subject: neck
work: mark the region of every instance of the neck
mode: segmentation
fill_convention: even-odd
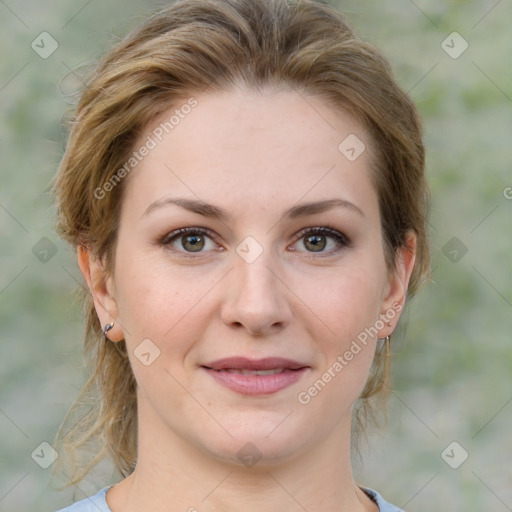
[[[280,462],[262,460],[250,468],[228,461],[218,460],[172,432],[163,424],[152,424],[150,429],[139,429],[137,467],[131,475],[108,492],[107,501],[113,512],[134,512],[140,510],[151,510],[155,512],[232,512],[242,510],[246,512],[266,511],[317,512],[328,510],[339,512],[361,512],[377,510],[366,495],[357,487],[353,480],[350,459],[350,415],[321,443],[304,450],[299,455]],[[149,425],[147,419],[138,425]]]

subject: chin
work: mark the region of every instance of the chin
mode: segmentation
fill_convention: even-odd
[[[306,449],[308,444],[313,444],[314,431],[308,433],[307,425],[298,425],[292,419],[293,413],[262,413],[262,411],[255,411],[250,413],[238,413],[231,422],[220,422],[230,433],[233,437],[226,434],[219,438],[218,433],[208,438],[204,438],[204,431],[201,441],[204,450],[210,453],[213,458],[228,464],[237,466],[241,468],[255,469],[279,465],[291,461]]]
[[[243,440],[239,439],[233,440],[231,447],[209,447],[209,452],[213,458],[228,465],[236,467],[243,470],[245,469],[255,471],[266,469],[290,462],[299,455],[301,447],[291,441],[280,443],[272,442],[267,439],[252,439],[248,438]]]

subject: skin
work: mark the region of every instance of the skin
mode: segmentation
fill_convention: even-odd
[[[139,441],[137,470],[107,493],[107,501],[113,512],[151,511],[326,511],[375,511],[379,509],[353,481],[350,460],[350,429],[352,409],[367,380],[377,342],[376,336],[305,406],[298,401],[297,394],[308,389],[349,348],[353,340],[396,305],[403,305],[414,260],[415,236],[409,234],[409,249],[398,252],[395,272],[389,272],[385,264],[377,195],[369,176],[370,139],[358,123],[345,113],[333,110],[323,99],[270,89],[258,92],[243,88],[230,92],[197,94],[198,105],[143,160],[127,179],[112,276],[83,247],[78,250],[80,267],[92,293],[101,324],[117,322],[108,335],[112,343],[125,338],[138,387]],[[274,395],[250,397],[240,395],[218,384],[200,365],[226,356],[257,358],[276,356],[291,358],[311,366],[300,381]],[[171,204],[147,209],[154,202],[170,197],[199,199],[225,209],[230,217],[219,221]],[[340,207],[294,219],[283,217],[283,212],[297,203],[341,198],[359,208]],[[208,227],[215,237],[204,236],[201,252],[192,252],[186,235],[163,245],[162,237],[182,227]],[[349,237],[349,246],[339,246],[334,238],[320,235],[320,252],[315,252],[310,234],[300,234],[301,229],[328,226]],[[354,161],[349,161],[337,148],[348,134],[355,134],[368,148]],[[133,353],[144,339],[149,339],[160,349],[160,356],[147,367]],[[249,264],[235,250],[247,236],[252,236],[264,251]],[[245,467],[236,454],[247,443],[253,443],[262,457],[253,467]],[[393,331],[400,316],[396,314],[377,334],[381,339]],[[170,117],[171,110],[155,121],[140,138],[141,144],[161,121]]]

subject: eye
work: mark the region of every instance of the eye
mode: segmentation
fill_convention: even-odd
[[[343,234],[332,228],[323,226],[325,227],[306,228],[296,235],[299,239],[296,244],[300,243],[308,252],[324,254],[329,254],[340,250],[351,245],[350,240]],[[327,246],[329,250],[324,250]],[[331,242],[329,245],[329,238]]]
[[[206,228],[194,227],[177,229],[161,238],[160,244],[186,257],[194,257],[194,254],[206,253],[209,250],[218,250],[219,246],[214,241],[216,235]],[[321,227],[307,228],[301,231],[296,235],[297,239],[294,246],[302,242],[302,247],[306,249],[306,252],[313,253],[320,255],[329,255],[351,245],[350,241],[345,235],[334,229],[326,226]]]
[[[161,240],[161,244],[168,247],[177,252],[186,253],[183,255],[204,252],[203,249],[215,249],[218,247],[213,240],[213,236],[208,229],[193,227],[191,228],[182,228],[168,234]]]

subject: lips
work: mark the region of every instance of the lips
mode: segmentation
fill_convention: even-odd
[[[253,360],[242,357],[231,357],[222,359],[203,365],[208,368],[215,370],[237,370],[260,371],[280,369],[285,369],[296,370],[308,366],[299,362],[283,358],[275,357]]]
[[[214,361],[201,366],[219,383],[237,393],[245,395],[267,395],[275,393],[297,382],[309,368],[309,366],[296,361],[284,358],[273,357],[255,360],[242,357],[232,357]]]

